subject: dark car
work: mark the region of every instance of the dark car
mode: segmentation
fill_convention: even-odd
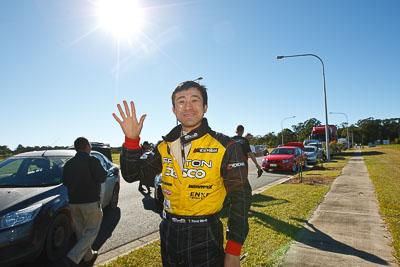
[[[62,183],[63,168],[66,162],[75,155],[76,151],[72,150],[51,150],[47,151],[36,151],[19,154],[0,162],[0,266],[12,265],[24,262],[34,261],[41,253],[44,259],[55,261],[65,255],[71,235],[73,232],[70,212],[67,205],[68,201],[67,189]],[[93,150],[92,154],[100,159],[103,165],[108,171],[108,176],[106,182],[102,184],[102,190],[101,201],[103,207],[107,205],[115,209],[118,203],[119,183],[120,179],[118,166],[110,162],[105,156]]]
[[[162,185],[161,187],[162,181],[162,177],[161,173],[157,175],[156,175],[154,179],[154,188],[155,186],[154,195],[154,199],[157,205],[158,205],[162,206],[164,201],[164,196],[162,190]]]
[[[164,196],[163,194],[161,185],[162,181],[162,177],[161,172],[154,177],[154,189],[155,187],[154,194],[154,200],[157,205],[163,205],[164,200]],[[144,159],[148,159],[146,158],[150,155],[148,154],[154,154],[154,152],[152,151],[147,151],[139,158]]]

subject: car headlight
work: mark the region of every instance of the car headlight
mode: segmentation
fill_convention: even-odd
[[[16,211],[11,211],[13,212],[8,213],[0,218],[0,229],[4,229],[12,227],[26,223],[33,220],[39,212],[42,206],[42,202],[38,204],[34,205],[27,208]]]
[[[269,162],[268,161],[267,157],[266,159],[265,157],[262,162],[265,163]]]
[[[282,160],[282,163],[289,163],[290,161],[290,159],[286,159],[288,160]]]

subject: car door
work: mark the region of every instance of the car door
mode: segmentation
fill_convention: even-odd
[[[101,206],[103,207],[107,206],[111,199],[112,192],[116,181],[116,176],[112,173],[111,168],[111,164],[106,158],[106,157],[101,154],[96,152],[92,152],[92,155],[96,156],[100,161],[104,169],[107,170],[107,177],[105,182],[101,184]]]

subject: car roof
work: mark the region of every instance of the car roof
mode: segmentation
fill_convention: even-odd
[[[306,148],[313,148],[317,149],[317,147],[315,146],[309,145],[303,146]]]
[[[26,152],[22,153],[12,156],[15,157],[41,157],[45,156],[48,157],[65,156],[69,156],[73,157],[76,153],[76,151],[75,150],[65,149],[63,150],[45,150]]]
[[[294,149],[297,147],[293,146],[282,146],[275,148],[275,149],[279,148],[277,149],[284,148]]]

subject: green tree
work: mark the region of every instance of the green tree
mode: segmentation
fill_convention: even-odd
[[[297,125],[293,125],[292,128],[295,133],[296,133],[297,137],[297,141],[302,142],[307,139],[309,139],[309,137],[311,134],[313,127],[317,126],[321,126],[321,122],[315,118],[312,118],[302,123],[298,123]]]

